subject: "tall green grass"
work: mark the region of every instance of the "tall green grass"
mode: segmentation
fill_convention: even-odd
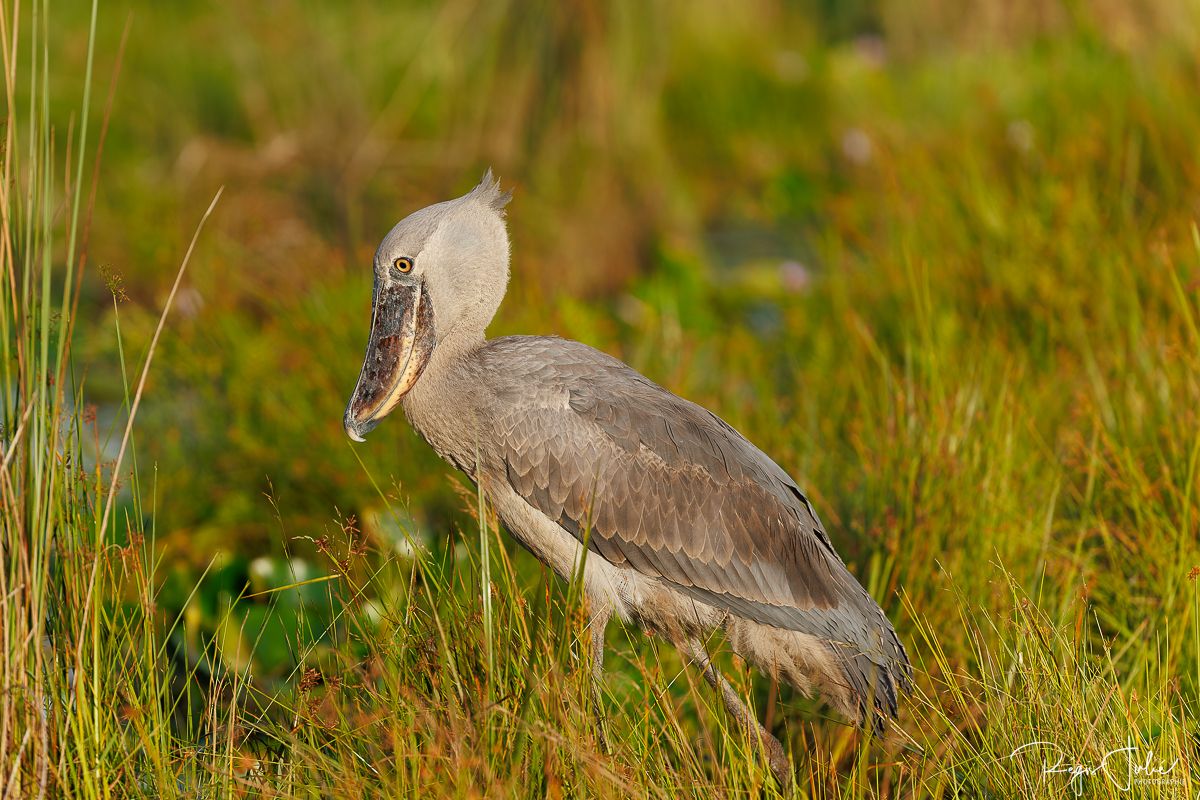
[[[84,566],[100,563],[83,555],[107,549],[97,540],[98,520],[94,504],[100,475],[87,472],[82,456],[82,416],[73,411],[81,398],[69,357],[81,238],[81,187],[89,144],[86,126],[54,126],[49,118],[48,8],[35,2],[31,7],[5,6],[0,16],[7,108],[3,160],[3,287],[0,291],[0,336],[3,340],[3,528],[3,659],[4,712],[0,727],[6,797],[39,795],[96,759],[99,737],[94,696],[98,683],[81,678],[93,675],[102,636],[98,571]],[[69,747],[81,756],[77,759],[59,758]],[[82,102],[85,118],[91,95],[85,87]],[[65,561],[76,561],[75,569],[63,570]],[[90,57],[84,87],[90,85]]]
[[[894,619],[917,665],[917,688],[888,738],[871,743],[786,687],[772,686],[713,641],[721,666],[790,747],[803,797],[1196,797],[1200,738],[1200,248],[1195,225],[1200,110],[1187,11],[1165,3],[1138,26],[1083,6],[1061,14],[983,4],[996,26],[982,29],[928,3],[926,27],[887,8],[807,14],[758,3],[733,19],[720,4],[670,7],[643,19],[614,4],[595,17],[553,10],[524,26],[498,8],[453,1],[438,9],[241,11],[221,20],[173,5],[140,11],[170,35],[154,39],[134,18],[132,59],[113,106],[111,154],[98,147],[110,120],[91,94],[118,62],[120,18],[69,20],[36,2],[5,4],[0,19],[6,90],[0,306],[3,355],[0,792],[5,797],[777,796],[767,769],[694,671],[668,646],[614,625],[599,709],[591,693],[584,600],[509,543],[482,498],[445,470],[393,420],[361,451],[345,444],[337,421],[365,331],[363,265],[378,229],[421,199],[440,199],[484,151],[508,174],[529,176],[512,207],[516,279],[499,330],[566,333],[619,353],[657,380],[717,410],[803,480],[853,570]],[[308,37],[319,28],[324,91],[345,113],[312,113]],[[196,238],[214,172],[232,182],[208,230]],[[400,165],[376,145],[386,133],[421,154]],[[561,296],[534,279],[582,263]],[[182,199],[163,188],[190,170],[205,177]],[[230,43],[231,60],[177,42]],[[922,43],[929,31],[952,31],[947,51]],[[155,110],[137,116],[119,101],[125,91]],[[1159,774],[1132,775],[1127,748]],[[1114,750],[1112,775],[1086,773]],[[1061,757],[1084,774],[1045,773]],[[617,300],[574,296],[617,286]],[[330,157],[354,143],[350,167]],[[611,753],[596,740],[602,716]]]

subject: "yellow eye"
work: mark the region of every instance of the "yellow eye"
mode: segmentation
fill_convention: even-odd
[[[408,257],[398,257],[393,263],[394,268],[401,273],[409,273],[413,269],[414,263],[412,259]]]

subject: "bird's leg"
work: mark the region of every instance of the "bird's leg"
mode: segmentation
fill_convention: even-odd
[[[757,719],[753,713],[742,701],[733,687],[714,666],[703,644],[698,639],[691,639],[686,644],[688,653],[695,662],[701,666],[705,678],[711,687],[718,690],[726,710],[735,721],[749,733],[755,735],[765,751],[770,769],[784,791],[789,790],[792,785],[792,770],[790,762],[781,744]]]
[[[603,678],[603,665],[606,628],[612,614],[612,608],[602,603],[592,603],[593,608],[589,620],[592,676],[591,685],[593,711],[596,715],[596,734],[601,750],[606,754],[610,754],[605,727],[606,718],[603,709],[601,693],[601,685]]]

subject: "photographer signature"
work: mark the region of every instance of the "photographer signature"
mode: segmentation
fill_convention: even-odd
[[[1098,762],[1088,763],[1078,759],[1069,759],[1063,750],[1052,742],[1034,741],[1016,748],[1007,758],[1012,759],[1037,753],[1043,754],[1042,774],[1064,774],[1069,776],[1069,785],[1077,797],[1081,795],[1085,779],[1100,774],[1120,791],[1128,791],[1135,782],[1175,782],[1179,778],[1169,778],[1179,763],[1178,759],[1168,762],[1157,757],[1153,751],[1147,751],[1143,757],[1135,745],[1109,750]]]

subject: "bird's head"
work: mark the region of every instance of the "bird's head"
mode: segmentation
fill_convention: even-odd
[[[436,347],[456,348],[478,343],[503,299],[508,279],[509,244],[503,212],[511,193],[503,193],[489,170],[477,187],[460,198],[429,206],[406,217],[386,235],[375,254],[372,322],[364,362],[344,416],[345,431],[357,442],[394,408],[418,380]]]

